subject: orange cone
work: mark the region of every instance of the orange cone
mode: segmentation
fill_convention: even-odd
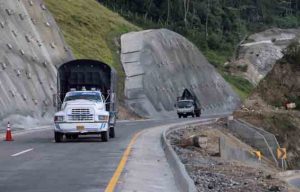
[[[13,141],[11,130],[9,121],[7,125],[6,137],[5,141]]]

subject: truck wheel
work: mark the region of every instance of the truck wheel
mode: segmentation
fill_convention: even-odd
[[[182,117],[179,113],[178,116],[180,119]]]
[[[66,139],[72,139],[72,135],[68,134],[64,135],[66,136]]]
[[[200,117],[201,111],[199,110],[197,111],[196,111],[195,115],[196,113],[196,117]]]
[[[58,132],[55,132],[55,134],[54,132],[55,142],[59,143],[60,142],[63,140],[63,134]]]
[[[101,135],[102,141],[107,142],[109,138],[109,131],[104,131],[100,133],[102,134]]]
[[[183,118],[187,118],[187,115],[183,115]]]
[[[109,137],[111,138],[115,138],[115,132],[114,127],[110,127],[109,132]]]
[[[192,115],[193,119],[195,116],[193,113]]]
[[[78,139],[78,134],[75,134],[71,135],[71,138],[74,139]]]

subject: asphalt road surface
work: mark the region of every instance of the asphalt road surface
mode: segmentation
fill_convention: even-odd
[[[53,130],[49,129],[20,135],[14,137],[15,141],[11,142],[0,141],[0,192],[83,192],[95,192],[104,191],[116,168],[124,151],[133,135],[137,132],[146,128],[178,122],[181,122],[185,119],[170,119],[168,120],[154,120],[130,122],[118,122],[116,128],[116,138],[110,139],[109,142],[102,142],[100,137],[92,136],[85,136],[77,140],[69,141],[62,143],[55,143],[53,139]]]
[[[300,189],[300,176],[297,177],[292,179],[291,178],[288,182],[289,184],[299,189]]]

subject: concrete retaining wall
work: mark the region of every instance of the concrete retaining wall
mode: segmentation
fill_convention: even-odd
[[[145,117],[154,118],[160,118],[177,115],[174,106],[177,97],[180,96],[185,88],[192,90],[196,94],[202,105],[203,113],[208,114],[224,113],[233,111],[240,102],[239,98],[225,81],[208,62],[201,52],[189,41],[177,33],[164,29],[158,30],[150,30],[125,34],[121,38],[121,60],[126,73],[125,90],[126,102],[129,107],[138,114]]]
[[[66,45],[60,31],[53,18],[41,0],[27,0],[21,1],[13,0],[0,0],[0,32],[1,36],[0,43],[0,110],[0,121],[4,119],[9,120],[12,114],[16,115],[15,119],[18,120],[20,116],[30,116],[38,118],[53,114],[54,110],[52,106],[52,96],[56,91],[56,66],[72,59],[73,57],[71,52]]]
[[[220,141],[220,155],[222,159],[229,160],[235,160],[244,162],[255,163],[259,163],[258,159],[253,155],[251,154],[249,150],[247,150],[239,148],[235,148],[233,147],[227,143],[225,138],[221,136]]]
[[[276,138],[274,135],[243,121],[233,119],[235,120],[229,120],[228,123],[228,128],[236,135],[246,143],[260,151],[261,151],[263,156],[264,156],[275,163],[275,165],[278,165],[278,162],[275,155],[276,155],[276,150],[279,146]]]

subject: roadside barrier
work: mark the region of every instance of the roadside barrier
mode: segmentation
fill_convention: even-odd
[[[275,136],[272,134],[260,128],[254,126],[242,120],[238,119],[228,120],[228,129],[230,129],[236,136],[249,145],[257,149],[262,152],[262,155],[274,162],[274,164],[278,166],[278,162],[276,158],[276,149],[280,147],[279,146],[278,142]]]

